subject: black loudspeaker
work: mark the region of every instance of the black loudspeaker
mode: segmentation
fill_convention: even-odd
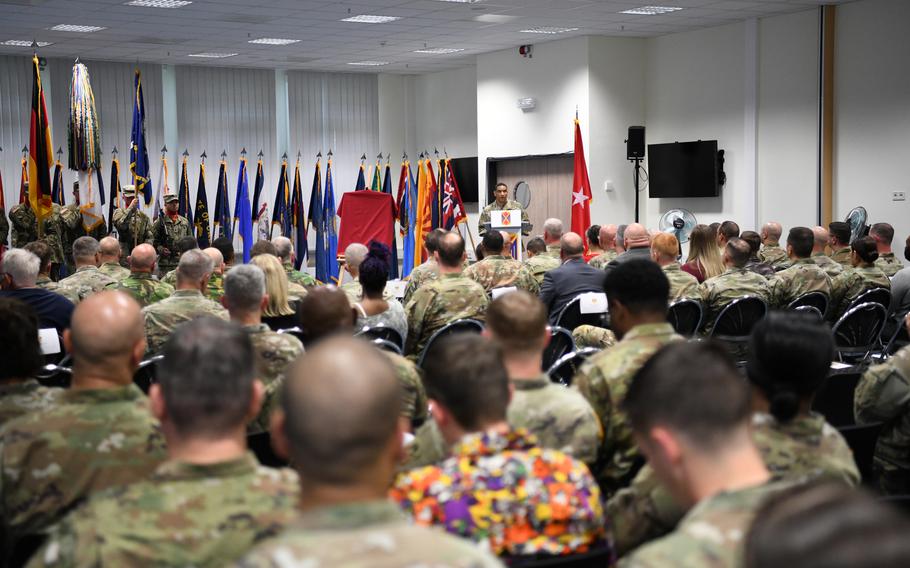
[[[630,126],[628,130],[627,149],[627,159],[633,159],[637,158],[642,159],[645,157],[645,126]]]

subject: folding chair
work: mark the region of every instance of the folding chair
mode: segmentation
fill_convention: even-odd
[[[880,338],[887,316],[887,310],[882,304],[875,302],[866,302],[850,308],[834,325],[832,329],[835,340],[835,345],[839,360],[866,361],[874,350],[880,346]]]
[[[472,319],[466,318],[451,322],[433,333],[421,353],[418,360],[418,366],[422,368],[425,358],[434,344],[444,337],[458,333],[481,333],[484,328],[483,324],[479,321]]]
[[[599,349],[591,347],[587,347],[564,355],[559,359],[547,370],[547,374],[552,382],[561,384],[565,386],[571,386],[573,378],[578,371],[584,361],[600,351]]]
[[[363,337],[370,340],[379,339],[396,344],[400,353],[404,348],[404,341],[400,333],[395,329],[391,327],[383,325],[378,325],[374,326],[364,326],[362,329],[355,333],[355,337]]]
[[[673,302],[669,307],[667,315],[667,319],[677,333],[684,336],[689,337],[693,336],[700,328],[703,320],[703,309],[701,303],[693,299],[685,298]]]
[[[575,351],[576,346],[570,331],[565,328],[550,326],[550,340],[543,353],[542,370],[546,371],[559,359],[567,353]]]

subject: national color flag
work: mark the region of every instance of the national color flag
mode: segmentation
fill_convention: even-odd
[[[433,202],[434,228],[442,228],[444,224],[443,205],[444,197],[445,175],[445,161],[437,159],[436,163],[438,175],[434,178],[436,181]]]
[[[133,105],[130,157],[130,170],[138,197],[139,192],[143,193],[145,205],[149,205],[152,199],[152,188],[150,174],[150,166],[146,142],[145,118],[146,112],[143,96],[140,71],[137,69],[135,73],[135,89]]]
[[[338,244],[336,210],[332,169],[332,160],[330,155],[327,161],[326,177],[323,210],[323,219],[325,228],[326,250],[326,269],[327,283],[338,283],[339,279],[339,267],[336,253]]]
[[[397,279],[399,274],[398,263],[397,237],[394,230],[394,224],[398,215],[397,204],[393,202],[393,208],[392,213],[393,219],[392,223],[393,229],[391,247],[391,264],[390,268],[389,279]],[[385,170],[381,192],[392,195],[391,173],[389,161],[386,161]]]
[[[302,194],[302,186],[300,176],[300,163],[298,158],[295,168],[291,205],[291,221],[293,237],[294,247],[296,254],[294,268],[298,271],[303,266],[306,259],[308,246],[307,241],[307,221]]]
[[[61,206],[61,207],[65,206],[65,191],[63,185],[63,164],[57,159],[55,166],[52,185],[52,202]]]
[[[215,212],[213,233],[214,238],[226,237],[228,240],[232,240],[231,227],[231,216],[228,189],[228,180],[226,170],[227,165],[225,160],[221,160],[219,167],[219,179],[216,193]]]
[[[110,233],[114,231],[113,222],[113,214],[116,208],[120,207],[120,196],[121,186],[119,178],[119,173],[120,167],[118,158],[115,154],[112,159],[110,185],[110,192],[108,208],[108,232]]]
[[[20,190],[19,191],[19,204],[24,203],[28,198],[27,186],[28,182],[28,160],[24,155],[21,161]]]
[[[323,213],[322,183],[321,176],[321,167],[319,158],[317,158],[312,186],[308,215],[307,219],[308,225],[312,225],[315,231],[315,242],[314,251],[315,259],[316,279],[321,282],[326,282],[326,273],[327,265]]]
[[[52,145],[44,94],[39,71],[39,64],[37,56],[33,56],[33,86],[28,161],[29,201],[32,209],[36,216],[39,238],[43,236],[43,220],[50,215],[52,208],[52,188],[50,172],[51,166],[54,162],[52,151]]]
[[[103,208],[105,191],[102,171],[100,167],[78,172],[79,184],[79,208],[81,213],[83,229],[87,232],[92,232],[96,227],[104,225]]]
[[[457,183],[455,179],[450,160],[446,159],[443,164],[444,178],[442,194],[442,229],[451,230],[460,223],[467,222],[467,217],[464,206]]]
[[[574,162],[574,176],[572,190],[571,223],[571,231],[582,236],[590,225],[590,206],[592,195],[587,169],[579,121],[576,116],[575,123]],[[587,242],[585,238],[585,253],[587,253]]]
[[[247,172],[247,162],[246,158],[241,158],[238,176],[237,197],[235,208],[235,218],[238,223],[238,235],[241,241],[243,256],[243,263],[248,263],[250,259],[251,249],[253,245],[253,226],[252,211],[249,192]]]
[[[430,229],[424,231],[424,236],[433,229],[438,228],[440,220],[439,215],[438,186],[436,176],[434,172],[431,159],[427,158],[425,161],[425,167],[427,171],[427,184],[428,200],[427,205],[429,208],[429,219]]]
[[[260,157],[257,162],[257,167],[256,176],[254,182],[254,186],[253,197],[251,207],[252,218],[257,227],[259,225],[262,212],[260,207],[265,204],[260,204],[262,193],[264,186],[264,172],[262,159]]]
[[[196,201],[194,215],[194,220],[195,234],[199,248],[204,249],[209,247],[211,242],[210,223],[206,190],[205,183],[205,165],[203,161],[200,166],[197,188]]]
[[[410,216],[411,208],[408,194],[410,189],[409,178],[409,163],[404,159],[401,164],[396,202],[396,207],[399,224],[399,233],[402,238],[402,266],[401,277],[407,277],[413,268],[414,243],[413,234],[413,225],[410,221]]]
[[[287,171],[288,165],[285,157],[282,161],[276,193],[275,203],[272,214],[272,227],[278,225],[281,236],[291,237],[290,208],[290,191]]]
[[[362,161],[359,167],[358,177],[355,184],[355,191],[361,191],[366,189],[365,175],[364,164]]]
[[[426,252],[423,244],[424,236],[432,230],[431,222],[432,222],[430,197],[429,192],[429,187],[427,179],[427,171],[425,167],[425,161],[422,157],[418,162],[417,175],[417,200],[416,223],[414,227],[414,266],[421,264],[425,258]]]
[[[191,202],[187,166],[187,156],[184,156],[181,171],[181,176],[179,184],[178,197],[178,215],[185,217],[188,221],[191,228],[194,224],[192,210],[190,203]]]
[[[373,191],[380,192],[382,191],[381,172],[381,163],[377,160],[373,174],[370,189]]]
[[[163,207],[163,197],[169,194],[170,192],[168,184],[168,169],[166,156],[162,155],[159,174],[159,180],[154,197],[152,220],[156,221],[161,214]]]

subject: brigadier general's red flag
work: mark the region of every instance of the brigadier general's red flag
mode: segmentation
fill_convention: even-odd
[[[582,236],[590,225],[590,204],[592,197],[591,188],[587,170],[579,122],[576,115],[575,124],[574,163],[574,177],[572,189],[571,231]],[[585,238],[585,252],[587,254],[587,242]]]
[[[50,171],[51,166],[54,162],[52,152],[52,145],[43,90],[39,70],[39,62],[36,54],[33,58],[33,91],[30,128],[30,136],[28,162],[29,193],[28,198],[31,206],[36,216],[39,236],[43,236],[43,219],[51,213],[52,207],[52,189]]]

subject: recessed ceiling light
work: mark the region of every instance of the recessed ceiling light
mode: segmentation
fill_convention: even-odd
[[[348,65],[363,66],[381,66],[390,64],[386,61],[361,61],[357,62],[349,62]]]
[[[248,43],[254,44],[277,45],[287,45],[297,43],[302,40],[292,39],[270,38],[258,38],[260,39],[249,40]]]
[[[663,6],[644,6],[640,7],[619,12],[623,14],[638,15],[658,15],[675,12],[681,10],[681,7]]]
[[[423,49],[415,50],[414,53],[429,54],[449,54],[464,51],[464,48],[427,48]],[[450,1],[448,0],[442,0],[445,1]]]
[[[105,27],[82,25],[64,24],[60,24],[50,28],[53,31],[73,32],[84,33],[90,33],[106,29]]]
[[[192,0],[129,0],[125,5],[138,7],[161,8],[178,8],[183,7],[192,3]]]
[[[544,26],[542,27],[538,27],[521,30],[519,31],[522,33],[549,34],[557,34],[576,31],[580,28],[574,27],[567,28],[565,27],[550,27]]]
[[[473,17],[473,20],[481,23],[500,24],[509,22],[518,18],[517,16],[513,16],[501,14],[484,14]]]
[[[31,47],[33,44],[33,42],[29,40],[7,40],[0,43],[0,45],[18,47]],[[45,47],[52,44],[53,42],[36,41],[38,47]]]
[[[373,15],[359,15],[343,19],[340,21],[346,22],[375,24],[382,23],[387,23],[401,19],[401,17]]]
[[[239,54],[235,53],[229,53],[207,52],[202,53],[190,54],[189,53],[188,57],[207,58],[225,58],[235,56]]]

